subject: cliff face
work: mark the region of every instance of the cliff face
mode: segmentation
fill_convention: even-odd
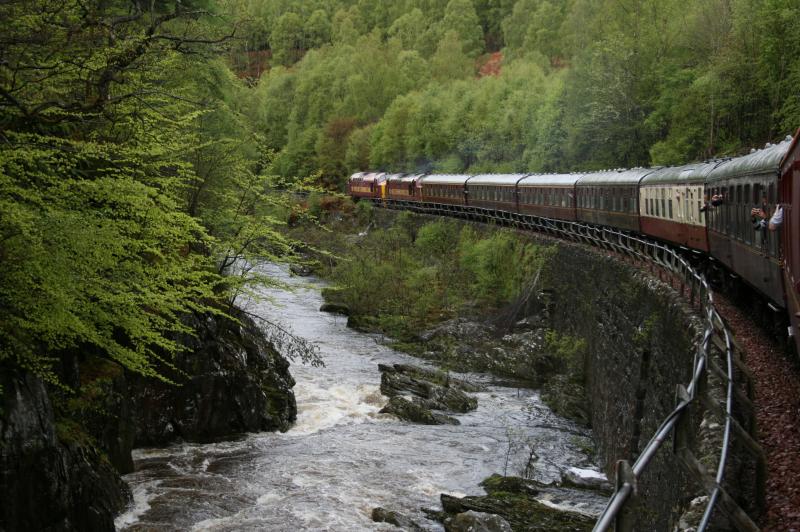
[[[180,385],[178,386],[152,379],[134,378],[131,390],[135,407],[135,446],[153,446],[164,445],[178,439],[193,441],[207,441],[242,432],[286,430],[296,417],[296,405],[292,388],[295,383],[289,372],[289,364],[263,337],[257,325],[246,316],[239,316],[240,323],[216,318],[193,319],[192,326],[198,336],[185,338],[183,342],[188,347],[187,351],[179,355],[174,362],[177,371],[166,369],[163,374]]]
[[[0,526],[6,530],[114,530],[113,518],[127,503],[130,498],[129,490],[109,461],[92,445],[76,436],[70,424],[56,425],[51,402],[43,381],[29,374],[7,371],[0,376],[2,387],[2,416],[0,420]]]
[[[265,340],[258,326],[250,319],[240,315],[240,323],[215,317],[192,318],[189,323],[198,333],[182,339],[187,349],[174,360],[174,368],[163,372],[175,384],[128,374],[112,362],[91,356],[70,365],[64,380],[80,391],[66,396],[27,372],[1,372],[2,400],[0,415],[0,530],[51,530],[114,531],[113,519],[130,500],[130,492],[119,475],[133,470],[131,451],[135,446],[164,445],[176,440],[199,441],[217,440],[241,432],[286,430],[297,415],[288,362]]]

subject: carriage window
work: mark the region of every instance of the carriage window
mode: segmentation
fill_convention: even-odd
[[[742,187],[743,186],[739,185],[736,188],[735,197],[735,201],[738,205],[743,203],[742,192]]]
[[[775,189],[775,185],[774,183],[770,183],[768,189],[768,201],[771,205],[776,203]]]
[[[747,203],[751,197],[751,195],[750,184],[746,184],[744,187],[744,202]],[[760,204],[760,198],[756,198],[758,199],[754,199],[753,203],[756,204]],[[755,189],[757,187],[754,187],[754,191]]]
[[[762,192],[762,188],[761,184],[757,183],[756,182],[753,186],[752,191],[753,191],[752,198],[752,203],[755,204],[759,204],[761,199]]]
[[[668,215],[671,220],[673,217],[673,200],[670,198],[668,201]]]

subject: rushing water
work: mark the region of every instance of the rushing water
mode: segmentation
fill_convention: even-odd
[[[391,416],[378,413],[386,400],[380,393],[378,363],[422,363],[381,344],[378,338],[347,329],[345,318],[317,311],[322,303],[317,280],[291,278],[281,268],[268,266],[270,273],[297,287],[293,290],[267,290],[265,300],[250,304],[250,310],[281,323],[319,346],[326,368],[292,364],[298,408],[298,422],[287,432],[254,434],[235,441],[210,444],[181,444],[162,449],[142,449],[134,452],[136,471],[126,477],[134,492],[134,505],[117,519],[117,527],[126,530],[393,530],[393,526],[371,522],[371,509],[378,506],[402,512],[435,531],[441,527],[425,518],[419,507],[437,507],[439,494],[483,494],[478,482],[493,473],[521,474],[532,447],[539,458],[533,473],[535,479],[548,483],[558,479],[565,468],[591,466],[580,445],[587,432],[549,412],[534,391],[502,386],[479,374],[464,377],[487,384],[486,391],[478,393],[478,410],[457,416],[462,425],[426,426],[401,422]],[[604,501],[591,497],[565,504],[594,515]]]

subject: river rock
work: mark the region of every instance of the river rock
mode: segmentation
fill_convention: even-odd
[[[568,486],[599,491],[609,493],[612,491],[612,486],[605,474],[594,470],[576,468],[572,467],[567,469],[562,476],[562,484]]]
[[[394,364],[391,368],[395,371],[403,373],[445,386],[459,389],[465,392],[478,392],[483,390],[483,387],[479,385],[466,380],[457,378],[440,370],[423,368],[408,364]],[[384,371],[392,371],[387,366],[379,364],[379,370]]]
[[[431,341],[437,338],[445,337],[446,338],[452,337],[464,339],[472,343],[482,340],[487,340],[492,336],[493,328],[488,324],[470,320],[465,318],[455,318],[442,323],[431,329],[422,333],[419,337],[424,341]]]
[[[311,275],[312,271],[309,267],[305,265],[295,264],[291,264],[289,268],[291,273],[297,276],[303,276],[303,277]]]
[[[152,379],[135,377],[133,397],[136,408],[136,446],[163,445],[179,439],[193,441],[209,441],[244,432],[286,430],[296,417],[296,404],[292,389],[294,381],[289,372],[289,363],[269,343],[256,323],[241,313],[238,323],[228,318],[213,317],[193,318],[188,325],[196,331],[196,336],[187,336],[183,340],[188,349],[175,357],[174,364],[177,371],[163,367],[165,375],[179,386]]]
[[[0,530],[114,531],[114,515],[122,510],[130,499],[130,491],[114,469],[80,428],[67,422],[55,423],[53,409],[44,383],[32,374],[11,372],[4,369],[0,374],[0,388],[3,392],[0,407]]]
[[[406,531],[419,532],[424,530],[415,522],[409,518],[397,512],[385,509],[381,507],[377,507],[373,509],[371,516],[374,522],[385,522],[396,526]]]
[[[551,532],[552,531],[590,531],[594,524],[594,520],[584,515],[552,508],[534,499],[524,495],[502,492],[497,492],[484,496],[471,496],[459,498],[445,494],[441,494],[441,502],[444,512],[452,516],[470,511],[500,515],[515,530]]]
[[[505,492],[530,496],[534,496],[539,494],[542,486],[535,481],[514,476],[502,476],[498,474],[494,474],[479,483],[488,493]]]
[[[410,400],[400,396],[391,397],[387,404],[379,413],[385,413],[392,414],[403,420],[421,424],[434,425],[439,425],[446,424],[456,425],[461,424],[456,418],[432,411],[424,405],[419,402],[418,398],[413,398]]]
[[[319,311],[322,312],[332,313],[339,314],[347,316],[350,314],[350,308],[346,305],[342,303],[325,303],[320,306]]]
[[[498,515],[476,512],[471,510],[466,512],[458,514],[454,517],[446,519],[444,523],[446,532],[513,532],[510,524],[504,519]]]
[[[381,372],[381,393],[391,398],[397,396],[412,395],[420,399],[419,404],[428,409],[444,410],[465,413],[477,408],[477,400],[459,389],[459,383],[451,384],[445,374],[429,374],[421,369],[406,365],[397,365],[393,366],[379,365]],[[439,382],[433,382],[427,379],[434,379]]]

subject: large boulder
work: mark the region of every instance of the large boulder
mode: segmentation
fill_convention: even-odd
[[[31,374],[3,369],[0,375],[2,398],[0,405],[0,530],[13,530],[114,531],[114,515],[124,508],[130,499],[130,492],[113,467],[79,426],[65,421],[55,424],[53,410],[44,382]]]
[[[189,325],[197,334],[182,339],[188,350],[175,357],[174,368],[165,368],[164,374],[178,385],[153,379],[134,377],[133,398],[136,408],[136,433],[135,442],[137,446],[163,445],[175,440],[208,441],[243,432],[286,430],[296,418],[296,404],[292,388],[295,383],[289,372],[289,364],[265,338],[262,331],[252,319],[242,314],[236,320],[211,316],[193,317]]]
[[[498,515],[476,512],[471,510],[446,519],[444,524],[446,532],[513,532],[510,524],[504,519]]]
[[[439,425],[446,424],[456,425],[461,424],[457,419],[447,415],[433,411],[425,406],[417,397],[410,400],[400,396],[396,396],[391,398],[384,408],[379,413],[393,414],[402,420],[423,424],[432,425]]]
[[[445,373],[427,371],[413,366],[399,364],[394,366],[378,365],[381,372],[381,393],[391,398],[394,397],[411,395],[418,399],[417,403],[426,408],[447,411],[465,413],[477,408],[477,399],[468,395],[462,390],[466,388],[475,389],[471,384],[455,379],[450,379]]]
[[[504,492],[497,492],[484,496],[471,496],[459,498],[444,494],[440,498],[444,512],[452,516],[470,511],[499,515],[515,530],[551,532],[556,531],[590,531],[594,524],[594,520],[584,515],[552,508],[528,496]]]
[[[406,531],[415,532],[421,532],[425,530],[411,519],[395,511],[385,509],[381,507],[377,507],[373,509],[371,516],[374,522],[383,522],[391,524],[400,528]]]

